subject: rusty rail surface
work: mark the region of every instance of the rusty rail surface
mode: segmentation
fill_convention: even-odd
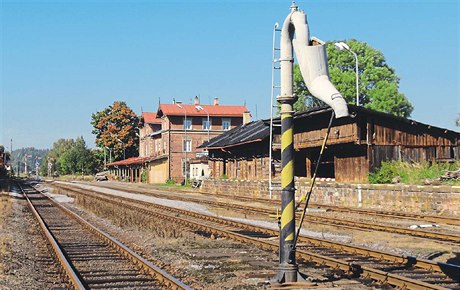
[[[345,261],[303,250],[305,244],[322,248],[332,248],[338,253],[349,253],[353,258],[347,258],[359,261],[371,259],[385,261],[391,265],[389,268],[402,269],[414,269],[415,273],[422,271],[425,276],[435,276],[441,283],[456,284],[460,290],[459,280],[460,266],[419,259],[412,257],[400,256],[382,252],[319,239],[302,236],[299,240],[298,255],[302,260],[312,262],[363,277],[367,277],[380,282],[410,289],[447,289],[441,286],[416,280],[359,264]],[[146,215],[181,224],[196,230],[208,232],[212,235],[228,237],[238,241],[255,244],[261,248],[274,251],[278,251],[278,243],[266,240],[279,235],[277,230],[270,229],[194,212],[150,203],[129,198],[112,195],[90,190],[59,185],[59,187],[74,193],[116,204],[120,206]],[[251,237],[255,235],[260,237],[258,238]],[[260,238],[265,235],[265,239]],[[243,232],[247,234],[239,234]]]
[[[50,198],[46,197],[49,202],[55,207],[60,209],[66,215],[77,222],[101,240],[107,245],[140,269],[137,272],[142,275],[146,273],[155,279],[162,288],[171,289],[192,289],[171,275],[142,257],[114,238],[94,226],[76,214]],[[44,221],[42,217],[35,207],[25,190],[21,188],[28,202],[29,207],[37,218],[45,235],[49,240],[58,259],[66,273],[74,289],[90,289],[82,274],[78,274],[78,269],[74,266],[65,251],[66,247],[59,244],[49,227]],[[91,284],[102,284],[104,280],[92,280]],[[119,278],[112,281],[119,282],[124,282],[123,278]],[[41,194],[38,190],[31,188],[36,192]],[[150,280],[145,279],[146,283]],[[111,283],[106,281],[106,283]]]
[[[333,211],[379,216],[398,219],[404,219],[437,223],[453,225],[460,225],[460,217],[452,216],[446,216],[427,214],[420,214],[411,212],[393,211],[388,211],[377,209],[367,209],[351,207],[339,206],[316,203],[310,203],[312,207],[321,208]],[[207,193],[206,191],[206,196],[212,196],[218,198],[224,198],[243,201],[264,203],[272,206],[275,200],[271,199],[250,197],[238,195]],[[133,190],[133,188],[128,186],[118,185],[117,186],[104,184],[105,185],[100,184],[97,186],[116,189],[119,188],[124,188],[128,190]],[[158,189],[147,189],[140,187],[138,191],[144,194],[155,191],[160,194],[165,192]],[[204,195],[204,192],[194,191],[186,191],[188,193]]]
[[[59,262],[73,289],[86,289],[83,283],[71,265],[62,251],[58,243],[48,228],[43,219],[34,206],[20,183],[17,184],[24,196],[27,201],[28,206],[31,211],[39,224],[43,234],[48,241],[53,251],[56,258]]]
[[[383,225],[374,223],[362,222],[331,218],[311,215],[307,215],[304,220],[314,223],[329,225],[333,225],[350,228],[371,230],[374,231],[380,231],[400,234],[413,236],[421,238],[431,239],[451,243],[460,243],[460,235],[440,233],[421,229],[410,229],[397,226]],[[127,187],[119,186],[110,186],[106,185],[102,186],[98,185],[98,186],[107,188],[116,189],[124,188],[124,189],[134,193],[145,194],[156,197],[174,200],[180,199],[182,201],[187,201],[236,210],[242,211],[246,213],[265,214],[272,214],[276,211],[274,207],[258,207],[218,201],[213,200],[187,196],[182,195],[178,196],[173,196],[169,193],[154,192],[145,190],[134,189]],[[417,220],[416,216],[424,216],[415,214],[411,218]],[[349,210],[348,212],[354,213],[361,210]],[[337,212],[339,207],[329,206],[327,208],[336,208]],[[224,195],[228,198],[234,197],[229,195]],[[244,198],[245,199],[254,201],[254,199]],[[273,204],[273,200],[271,200],[271,205]],[[367,210],[363,210],[363,212],[367,212]],[[445,220],[443,217],[439,219]]]

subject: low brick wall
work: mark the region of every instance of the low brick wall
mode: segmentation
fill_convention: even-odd
[[[446,185],[438,186],[427,186],[392,184],[379,185],[377,184],[356,184],[329,182],[316,182],[315,186],[311,199],[311,203],[378,209],[397,211],[403,211],[432,214],[455,215],[460,215],[460,186],[450,186]],[[268,181],[226,180],[211,179],[204,181],[201,187],[201,191],[217,194],[220,193],[238,195],[259,198],[269,198],[269,186]],[[296,180],[296,198],[298,199],[309,190],[309,182],[304,178]],[[275,190],[272,191],[272,199],[276,200],[280,200],[280,183],[274,183]]]

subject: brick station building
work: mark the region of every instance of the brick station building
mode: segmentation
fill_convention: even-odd
[[[113,173],[133,182],[141,181],[141,177],[143,170],[147,183],[164,183],[167,179],[176,182],[182,182],[186,175],[190,177],[191,170],[190,165],[202,164],[198,173],[208,175],[210,174],[207,164],[207,147],[197,148],[198,146],[223,133],[250,121],[250,112],[245,106],[219,105],[219,98],[214,98],[213,105],[200,104],[198,97],[195,97],[193,105],[175,101],[171,104],[159,104],[157,112],[143,112],[139,132],[140,141],[139,148],[139,157],[131,158],[108,164]]]

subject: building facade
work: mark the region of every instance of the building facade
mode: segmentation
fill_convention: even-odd
[[[207,148],[196,148],[202,144],[206,144],[209,140],[246,122],[250,122],[250,114],[246,106],[233,106],[221,105],[216,97],[212,105],[202,105],[196,96],[193,104],[184,104],[178,101],[171,104],[160,104],[156,113],[143,113],[143,121],[140,127],[140,145],[139,158],[146,160],[144,166],[148,176],[148,183],[163,183],[167,180],[172,180],[176,182],[182,182],[187,177],[191,176],[191,170],[190,165],[201,163],[200,172],[208,173],[207,165],[203,165],[202,159],[207,160]]]
[[[327,148],[322,157],[317,176],[343,182],[367,182],[369,173],[381,166],[383,161],[399,160],[413,162],[447,162],[460,159],[460,133],[384,113],[374,111],[360,107],[349,105],[350,116],[334,120],[327,143]],[[273,157],[271,163],[269,157],[269,120],[252,122],[228,132],[211,140],[208,145],[209,155],[209,161],[214,178],[251,179],[267,179],[270,165],[273,177],[279,177],[280,141],[279,119],[274,120],[272,150]],[[294,118],[294,142],[295,152],[294,167],[296,176],[310,178],[316,164],[332,111],[330,108],[319,108],[297,113]]]

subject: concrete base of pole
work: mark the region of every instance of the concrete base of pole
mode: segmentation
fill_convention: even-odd
[[[283,263],[279,265],[279,271],[278,273],[272,281],[270,281],[270,284],[274,285],[275,284],[280,284],[296,282],[306,282],[306,280],[307,276],[303,274],[298,271],[298,265],[288,264]]]

